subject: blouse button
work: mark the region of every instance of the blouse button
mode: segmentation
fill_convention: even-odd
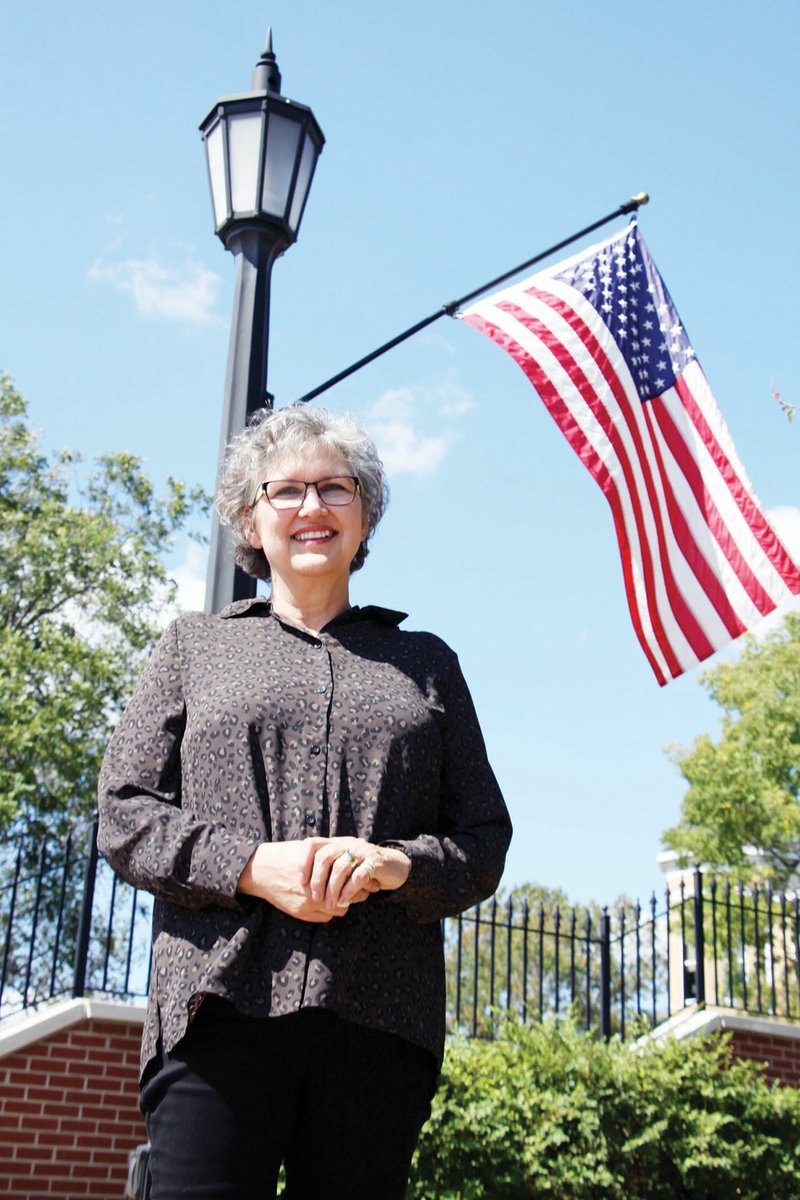
[[[310,754],[315,757],[321,753],[321,746],[315,744],[310,747]]]
[[[314,813],[307,813],[305,817],[305,824],[310,827],[314,827],[316,824],[316,817]]]

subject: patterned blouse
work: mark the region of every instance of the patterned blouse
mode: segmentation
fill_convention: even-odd
[[[444,970],[441,920],[487,897],[497,888],[511,832],[509,817],[487,757],[471,699],[454,653],[432,634],[399,630],[404,615],[375,607],[348,609],[316,636],[274,616],[268,599],[236,601],[218,615],[188,613],[171,624],[158,644],[107,749],[99,784],[100,850],[123,879],[154,894],[152,972],[142,1051],[142,1069],[156,1053],[159,1037],[166,1052],[178,1043],[204,993],[226,998],[247,1015],[277,1016],[308,1007],[330,1008],[348,1020],[398,1034],[442,1057],[444,1041]],[[235,890],[243,868],[259,842],[345,834],[399,845],[411,857],[411,873],[402,888],[373,895],[330,923],[308,923]]]

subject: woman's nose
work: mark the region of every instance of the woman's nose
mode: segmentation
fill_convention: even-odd
[[[305,496],[299,511],[303,514],[313,513],[322,510],[327,511],[326,507],[317,489],[317,485],[313,483],[309,483],[306,488]]]

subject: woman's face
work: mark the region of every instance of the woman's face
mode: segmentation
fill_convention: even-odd
[[[251,512],[251,526],[248,539],[254,548],[263,550],[269,563],[273,583],[283,581],[294,586],[303,579],[331,582],[348,582],[351,562],[368,530],[359,490],[351,503],[341,506],[326,506],[315,488],[308,488],[302,504],[298,509],[275,509],[261,492]],[[274,461],[265,473],[265,480],[314,481],[353,474],[349,464],[335,452],[321,447],[311,448],[300,454],[287,454]]]

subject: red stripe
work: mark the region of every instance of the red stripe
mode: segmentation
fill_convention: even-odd
[[[735,540],[727,524],[719,511],[704,479],[700,466],[671,417],[661,397],[652,400],[653,413],[672,454],[686,479],[705,522],[739,581],[759,613],[763,616],[774,610],[775,604],[754,573]],[[678,391],[676,383],[676,390],[685,407],[686,398],[696,411],[696,405],[686,387]],[[698,433],[703,436],[702,430],[698,428]],[[693,420],[691,411],[688,416]]]
[[[589,350],[614,396],[631,437],[644,481],[644,487],[656,533],[657,556],[672,616],[699,660],[705,659],[714,652],[714,647],[688,604],[676,581],[668,549],[663,517],[650,462],[646,452],[636,414],[632,413],[631,402],[617,373],[597,339],[580,316],[556,296],[531,287],[528,292],[559,313]],[[565,344],[545,329],[545,335],[538,335],[557,357],[600,424],[613,447],[624,474],[641,542],[647,548],[643,553],[645,576],[645,589],[657,636],[660,629],[668,642],[658,611],[654,587],[648,587],[652,573],[649,557],[653,549],[646,540],[642,510],[643,497],[639,493],[626,450],[614,421],[577,364],[572,368],[557,348]],[[576,380],[576,373],[586,382],[584,386]]]
[[[736,638],[746,631],[746,626],[735,611],[717,574],[707,560],[690,527],[676,499],[667,474],[660,448],[653,429],[655,400],[642,406],[650,434],[652,447],[661,479],[672,528],[678,545],[688,565],[731,637]],[[663,409],[659,399],[659,407]]]
[[[800,594],[800,571],[788,554],[749,490],[744,484],[711,430],[683,375],[674,384],[686,411],[695,426],[753,535],[766,557],[782,580],[793,594]],[[770,612],[776,606],[770,598],[770,607],[765,611]]]
[[[698,659],[702,661],[713,653],[715,648],[690,607],[676,581],[667,546],[663,518],[652,470],[642,438],[642,432],[622,382],[596,337],[576,311],[558,297],[534,287],[525,290],[556,311],[569,325],[589,351],[616,399],[629,431],[642,472],[650,511],[655,525],[659,560],[665,587],[673,617]],[[592,400],[596,395],[586,379],[586,389],[576,384],[583,399],[595,414],[614,448],[625,475],[629,495],[634,508],[640,541],[647,544],[648,562],[647,567],[652,572],[649,562],[650,546],[646,541],[641,513],[641,499],[630,466],[630,460],[614,423],[599,399]],[[647,586],[647,573],[645,579],[650,611],[654,616],[658,610],[655,595]],[[671,647],[659,615],[656,630],[661,629]],[[566,363],[562,363],[575,384],[573,373]],[[546,336],[542,340],[552,348]],[[634,403],[641,404],[637,397]]]
[[[466,322],[496,343],[517,362],[539,394],[559,428],[602,490],[611,508],[621,559],[625,590],[632,621],[639,642],[661,687],[668,681],[652,651],[641,621],[633,578],[632,559],[618,487],[591,443],[576,422],[562,398],[541,367],[511,335],[479,314],[472,312],[462,317]],[[680,674],[682,669],[672,653],[666,656],[672,678]]]

